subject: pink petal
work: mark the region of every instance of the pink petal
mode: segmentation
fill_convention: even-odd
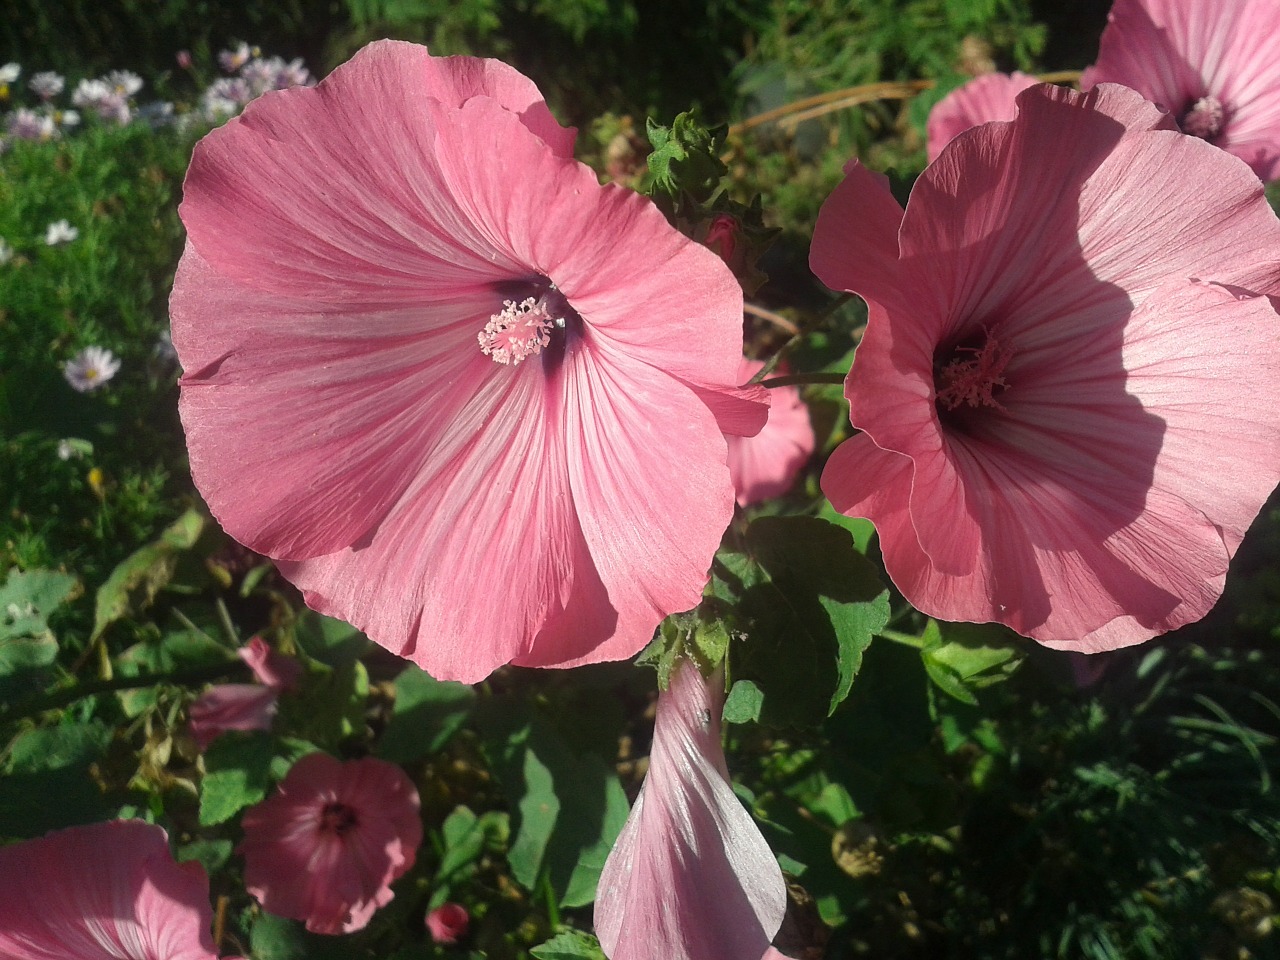
[[[207,749],[214,739],[228,731],[269,731],[277,709],[278,691],[274,688],[251,684],[220,684],[212,687],[195,700],[188,709],[190,734],[202,751]]]
[[[1200,99],[1209,96],[1221,102],[1224,114],[1221,129],[1209,142],[1244,160],[1265,181],[1280,175],[1280,63],[1274,55],[1274,39],[1280,32],[1280,6],[1272,0],[1225,0],[1219,3],[1204,3],[1193,0],[1116,0],[1101,38],[1098,61],[1081,76],[1084,89],[1105,81],[1126,84],[1180,117]]]
[[[807,408],[795,386],[770,388],[771,403],[767,425],[754,437],[728,437],[729,466],[738,504],[744,506],[782,495],[790,489],[799,473],[814,451],[816,443]],[[744,359],[739,371],[739,378],[745,382],[763,368],[763,362]]]
[[[0,955],[9,960],[118,960],[123,957],[156,960],[214,960],[216,953],[210,932],[212,919],[207,876],[197,863],[177,864],[171,855],[164,830],[140,821],[114,821],[64,829],[41,838],[0,848]]]
[[[1017,120],[982,127],[957,140],[919,180],[903,217],[900,260],[872,281],[870,321],[846,387],[853,422],[867,432],[836,451],[823,474],[823,488],[837,509],[876,521],[888,572],[910,601],[928,614],[954,620],[998,620],[1051,646],[1094,651],[1134,643],[1204,616],[1220,594],[1228,560],[1278,478],[1280,435],[1273,399],[1280,390],[1275,305],[1240,288],[1275,292],[1280,284],[1280,228],[1249,171],[1204,142],[1169,131],[1163,117],[1131,91],[1105,83],[1086,96],[1040,86],[1020,94]],[[998,405],[945,409],[935,383],[945,356],[975,363],[982,341],[1001,370]],[[863,264],[841,265],[839,255],[848,231],[828,231],[820,217],[813,258],[828,285],[860,292]],[[839,201],[841,210],[870,188],[859,178]],[[1230,288],[1191,282],[1195,276],[1230,283]]]
[[[753,820],[734,795],[727,776],[720,740],[720,715],[724,699],[722,679],[704,680],[695,666],[685,662],[673,674],[668,691],[660,694],[648,774],[630,815],[601,873],[595,909],[596,933],[610,960],[739,960],[763,956],[782,921],[787,899],[782,873]]]
[[[944,146],[961,133],[973,127],[986,122],[1012,120],[1017,112],[1015,100],[1017,93],[1038,82],[1035,77],[1016,71],[1012,74],[994,73],[982,75],[953,90],[931,109],[927,124],[928,158],[931,163],[936,159]]]
[[[259,636],[254,636],[245,647],[240,648],[237,653],[240,657],[253,671],[258,682],[278,691],[296,689],[303,672],[303,666],[296,658],[285,656],[275,651]]]
[[[317,609],[350,620],[390,650],[412,657],[440,677],[477,680],[502,663],[563,665],[632,655],[665,615],[695,604],[732,505],[722,428],[751,432],[764,418],[762,391],[734,386],[741,336],[741,292],[715,254],[677,234],[652,204],[629,191],[603,186],[544,128],[535,89],[506,68],[465,58],[439,62],[409,44],[376,44],[315,88],[267,96],[196,148],[182,211],[190,235],[172,298],[175,343],[185,368],[181,406],[196,484],[229,534],[274,558]],[[555,354],[503,367],[482,354],[476,338],[510,297],[533,286],[561,313]],[[690,457],[688,484],[666,483],[673,456]],[[653,444],[654,424],[679,423],[675,436]],[[677,546],[655,542],[681,523]],[[640,430],[639,439],[604,436],[621,428]]]

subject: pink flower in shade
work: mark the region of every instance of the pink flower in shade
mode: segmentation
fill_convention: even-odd
[[[276,691],[288,691],[296,689],[301,679],[303,671],[302,663],[295,658],[283,655],[274,650],[259,636],[254,636],[248,643],[237,651],[237,655],[250,667],[259,683]]]
[[[815,449],[815,439],[807,408],[795,386],[771,388],[771,403],[767,424],[755,437],[729,437],[729,466],[738,504],[742,506],[764,501],[787,492]],[[745,383],[764,366],[763,362],[743,358],[738,377]]]
[[[211,933],[212,914],[207,876],[198,863],[175,863],[163,828],[132,819],[69,828],[0,849],[0,958],[14,960],[215,960],[216,952]]]
[[[741,292],[716,254],[676,233],[648,200],[617,186],[599,186],[593,171],[572,159],[573,132],[557,125],[531,81],[499,61],[433,57],[420,46],[386,40],[367,47],[318,86],[270,93],[196,146],[181,211],[189,236],[171,300],[174,343],[184,367],[181,406],[195,480],[229,534],[274,559],[316,610],[352,621],[379,643],[440,677],[476,682],[501,665],[562,666],[628,657],[643,647],[664,615],[695,606],[734,503],[723,431],[754,434],[767,417],[765,390],[735,388],[741,345]]]
[[[448,902],[429,911],[425,919],[425,924],[433,943],[448,945],[457,943],[469,931],[470,919],[467,910],[457,903]]]
[[[1039,81],[1033,76],[1016,71],[1011,74],[991,73],[980,76],[951,91],[931,109],[927,123],[927,148],[929,162],[935,161],[944,146],[961,133],[973,127],[987,122],[1012,120],[1017,112],[1016,95]]]
[[[188,709],[189,726],[188,731],[202,752],[220,735],[229,731],[270,731],[277,708],[278,691],[272,688],[255,684],[219,684],[211,687],[197,698]]]
[[[1098,61],[1084,72],[1080,81],[1085,90],[1100,82],[1118,82],[1130,87],[1170,111],[1184,132],[1201,137],[1246,161],[1263,181],[1280,177],[1280,61],[1274,48],[1280,33],[1280,0],[1116,0],[1101,38]]]
[[[811,252],[811,267],[830,287],[859,293],[869,304],[869,322],[846,384],[853,424],[865,431],[839,446],[825,468],[821,485],[837,511],[874,520],[888,572],[908,600],[925,613],[951,620],[1001,622],[1054,648],[1094,651],[1130,645],[1204,616],[1221,593],[1229,559],[1280,475],[1280,328],[1272,295],[1280,291],[1280,227],[1255,176],[1238,160],[1174,129],[1169,116],[1126,88],[1105,83],[1086,95],[1042,84],[1021,93],[1017,120],[985,125],[958,139],[921,175],[903,212],[880,179],[854,162],[820,213]]]
[[[422,836],[418,793],[400,767],[371,757],[343,763],[323,753],[311,753],[297,761],[270,798],[246,811],[242,821],[244,839],[236,850],[245,857],[245,886],[269,913],[305,921],[307,929],[315,933],[336,934],[362,929],[378,909],[394,899],[389,885],[412,867]]]
[[[750,814],[742,806],[731,788],[721,742],[721,711],[724,703],[723,674],[719,671],[708,681],[687,661],[675,670],[668,690],[660,693],[648,772],[629,817],[602,870],[595,907],[595,927],[603,950],[613,960],[748,960],[764,956],[784,917],[787,899],[785,881],[773,855]]]
[[[279,692],[297,689],[304,668],[297,659],[282,655],[272,649],[261,637],[256,636],[236,653],[252,670],[259,684],[224,684],[213,686],[194,701],[189,709],[189,733],[203,752],[222,733],[233,730],[246,731],[269,731],[276,713]]]

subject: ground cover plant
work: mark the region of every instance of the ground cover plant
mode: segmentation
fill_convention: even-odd
[[[1280,347],[1280,224],[1263,189],[1280,157],[1280,76],[1264,52],[1280,25],[1274,3],[1128,0],[1071,18],[1021,2],[709,3],[685,19],[665,4],[349,2],[314,16],[299,2],[224,27],[228,10],[93,8],[64,30],[44,7],[4,42],[0,225],[0,957],[525,958],[957,957],[1240,958],[1278,955],[1280,812],[1273,772],[1280,747]],[[149,46],[137,59],[84,25],[106,15]]]

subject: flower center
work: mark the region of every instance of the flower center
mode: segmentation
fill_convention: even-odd
[[[1213,96],[1204,96],[1190,105],[1179,120],[1179,126],[1184,133],[1204,139],[1210,140],[1220,134],[1223,126],[1225,111],[1224,106],[1220,100]]]
[[[986,406],[1003,409],[996,395],[1008,387],[1004,373],[1012,357],[1012,350],[985,330],[985,339],[979,347],[960,343],[950,350],[950,357],[935,360],[935,379],[936,402],[941,410],[952,411],[963,406],[974,408]]]
[[[552,314],[548,309],[547,297],[529,297],[520,302],[504,299],[502,310],[492,315],[483,329],[476,335],[482,353],[501,365],[517,365],[530,356],[538,355],[550,343],[553,330],[565,327],[565,318]]]
[[[358,819],[355,809],[348,805],[340,802],[330,802],[323,807],[320,820],[320,831],[324,833],[332,833],[340,837],[344,835],[357,825]]]

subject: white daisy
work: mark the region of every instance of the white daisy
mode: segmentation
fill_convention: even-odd
[[[64,377],[73,388],[79,392],[86,393],[98,389],[112,379],[121,366],[120,362],[110,350],[95,346],[86,348],[65,364],[63,368]]]
[[[79,233],[78,228],[71,226],[67,220],[62,219],[47,225],[45,240],[46,245],[53,246],[68,243],[75,240]]]

